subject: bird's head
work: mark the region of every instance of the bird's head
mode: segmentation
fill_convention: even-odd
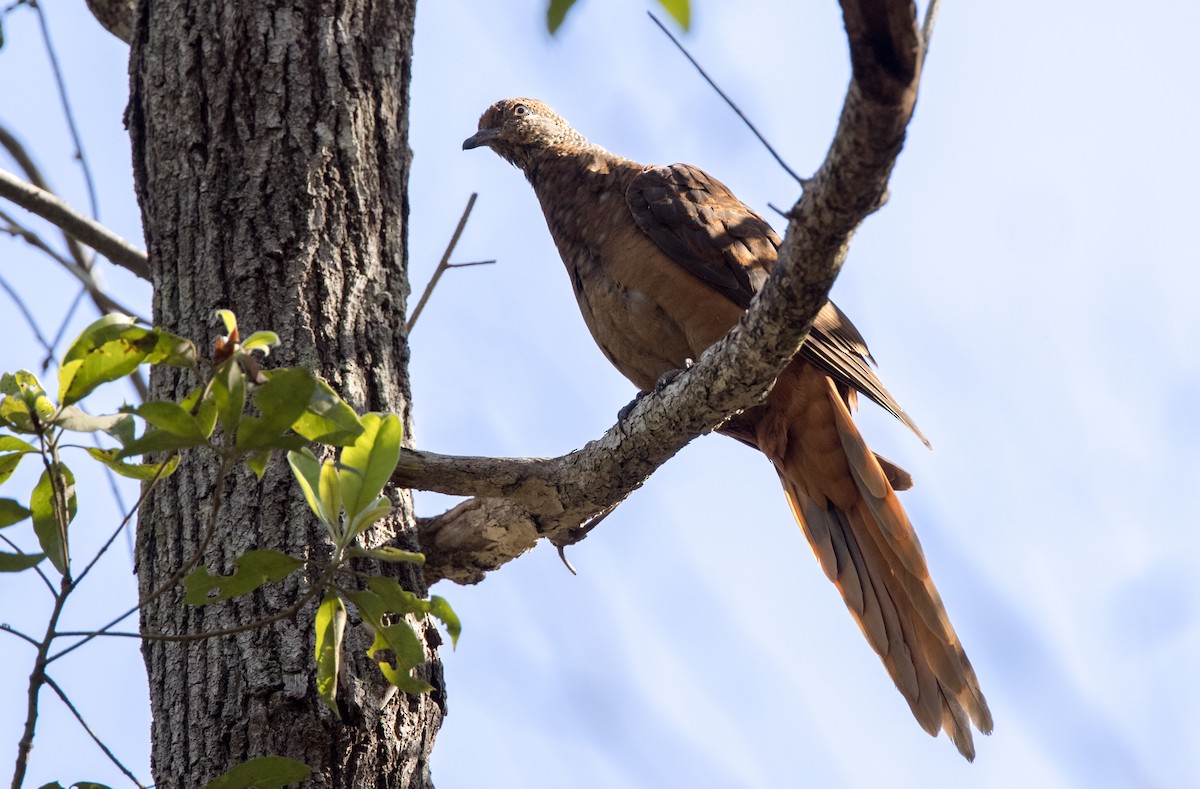
[[[511,163],[525,170],[545,151],[557,148],[587,145],[586,139],[544,103],[529,98],[510,98],[493,103],[482,115],[477,132],[463,142],[463,150],[486,146]]]

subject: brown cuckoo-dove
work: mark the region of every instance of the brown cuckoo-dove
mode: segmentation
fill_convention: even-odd
[[[604,355],[641,390],[649,390],[666,373],[683,368],[733,328],[771,271],[781,241],[766,221],[736,198],[723,184],[691,165],[644,166],[592,144],[542,102],[516,97],[489,106],[463,149],[487,146],[524,172],[534,189],[571,281],[583,317]],[[870,451],[850,415],[860,392],[921,434],[875,375],[865,342],[846,316],[831,301],[819,312],[808,338],[762,404],[729,420],[720,431],[762,450],[775,466],[792,510],[822,566],[923,728],[933,736],[944,729],[966,759],[974,759],[971,724],[985,734],[992,730],[992,718],[977,679],[934,586],[920,544],[895,492],[912,484],[908,474]]]

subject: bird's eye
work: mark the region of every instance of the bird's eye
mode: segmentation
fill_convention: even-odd
[[[516,104],[512,111],[513,117],[520,118],[527,116],[530,111],[526,105],[522,104]]]

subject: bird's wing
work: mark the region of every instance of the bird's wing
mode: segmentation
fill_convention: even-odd
[[[737,199],[725,185],[690,165],[676,164],[668,167],[648,167],[633,178],[626,192],[626,199],[636,223],[672,260],[744,309],[765,281],[771,263],[776,259],[779,239],[767,222]]]
[[[664,167],[647,167],[630,181],[625,197],[636,224],[670,259],[744,309],[764,283],[779,254],[780,238],[763,218],[737,199],[724,184],[691,165],[677,164]],[[872,369],[873,360],[864,341],[847,316],[830,301],[818,313],[809,336],[800,353],[841,385],[861,392],[908,426],[928,445],[920,430],[885,388]]]

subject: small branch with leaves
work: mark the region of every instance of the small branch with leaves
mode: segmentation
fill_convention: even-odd
[[[389,563],[423,563],[423,555],[386,545],[367,547],[362,537],[393,510],[383,490],[393,474],[400,453],[401,423],[397,416],[370,413],[360,417],[326,385],[305,368],[264,369],[259,357],[279,342],[272,332],[257,332],[242,340],[233,313],[221,310],[227,333],[218,340],[211,360],[201,362],[192,342],[158,329],[138,326],[130,316],[108,315],[89,326],[68,349],[59,368],[57,397],[52,399],[33,373],[22,371],[0,375],[0,485],[6,482],[26,456],[39,456],[44,472],[26,499],[0,498],[0,529],[30,520],[40,552],[23,551],[6,534],[2,540],[15,551],[0,553],[0,573],[38,571],[53,596],[53,607],[41,639],[4,625],[0,630],[27,642],[37,650],[27,690],[26,720],[18,747],[13,786],[21,787],[35,738],[40,690],[47,685],[58,694],[111,761],[141,786],[80,715],[65,692],[47,673],[51,663],[100,636],[123,636],[172,641],[195,641],[245,632],[298,615],[315,601],[316,679],[321,697],[339,717],[338,692],[348,603],[375,635],[367,654],[390,684],[409,693],[426,693],[433,688],[413,672],[425,662],[424,649],[412,626],[427,615],[441,620],[455,643],[461,630],[457,616],[444,598],[419,598],[394,579],[365,569]],[[172,574],[138,602],[147,606],[183,583],[185,605],[206,606],[246,595],[303,571],[315,580],[288,607],[231,628],[189,633],[118,633],[111,629],[137,609],[131,609],[98,630],[83,633],[57,629],[68,600],[131,517],[132,510],[77,577],[72,576],[71,527],[79,506],[74,475],[62,457],[64,450],[79,449],[114,472],[146,483],[135,512],[161,479],[172,474],[190,451],[212,451],[221,462],[205,532],[191,553]],[[260,479],[275,452],[285,452],[308,505],[330,538],[327,558],[298,558],[273,550],[248,550],[238,557],[230,574],[214,573],[201,562],[209,543],[221,538],[222,480],[243,461]],[[207,374],[181,402],[154,400],[107,415],[88,415],[79,404],[98,387],[127,377],[144,364],[162,364]],[[81,433],[102,434],[117,442],[111,449],[74,446],[67,437]],[[258,763],[262,780],[304,768],[291,760]],[[342,447],[338,459],[321,461],[307,446],[315,443]],[[53,653],[56,641],[79,639]],[[145,425],[139,435],[135,418]],[[155,459],[133,462],[146,454]]]

